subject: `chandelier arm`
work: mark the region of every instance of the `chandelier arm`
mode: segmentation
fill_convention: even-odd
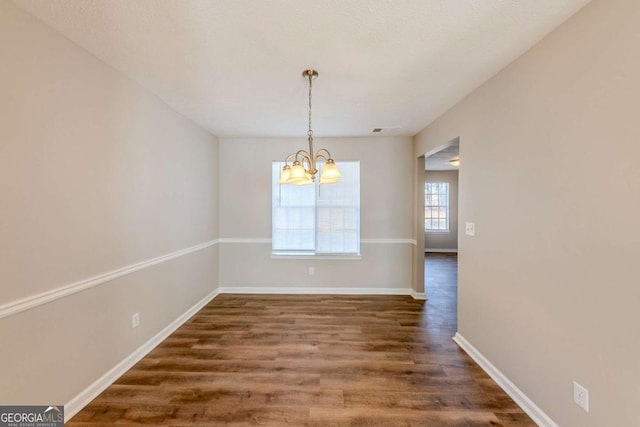
[[[333,158],[332,157],[330,153],[327,149],[322,148],[318,150],[315,155],[316,158],[322,158],[326,160],[329,159]],[[326,153],[326,155],[322,154],[325,153]]]
[[[315,169],[313,165],[311,157],[307,156],[305,156],[305,159],[307,163],[307,172],[313,175],[314,175],[316,170]]]
[[[288,155],[285,159],[285,165],[288,165],[288,163],[291,159],[296,157],[297,155],[297,153],[292,153]]]
[[[306,159],[308,160],[311,156],[311,154],[305,150],[301,150],[303,149],[299,150],[295,153],[295,159],[299,161],[301,160],[299,159]]]
[[[318,171],[315,166],[315,162],[313,160],[313,156],[304,150],[299,150],[296,154],[296,158],[302,165],[305,169],[305,171],[311,175],[313,180]],[[306,162],[306,167],[304,166]]]
[[[304,150],[299,150],[296,154],[296,155],[295,159],[304,167],[307,172],[309,172],[313,169],[312,165],[311,156],[309,153]],[[307,166],[306,168],[305,166],[305,161]]]

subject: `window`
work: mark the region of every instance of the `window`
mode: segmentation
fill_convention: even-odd
[[[272,250],[274,254],[292,255],[339,254],[358,255],[360,250],[360,162],[336,162],[343,176],[336,184],[319,185],[317,177],[315,185],[297,186],[292,184],[280,185],[278,181],[283,162],[272,162]],[[321,173],[322,164],[318,164],[318,178]]]
[[[425,231],[436,231],[445,232],[449,231],[449,183],[425,183]]]

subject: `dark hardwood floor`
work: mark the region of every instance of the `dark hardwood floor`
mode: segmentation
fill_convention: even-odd
[[[434,426],[535,425],[518,407],[451,339],[456,330],[456,256],[435,255],[426,257],[428,302],[414,300],[410,297],[394,296],[220,295],[73,418],[67,426],[92,426],[118,424],[193,426]]]

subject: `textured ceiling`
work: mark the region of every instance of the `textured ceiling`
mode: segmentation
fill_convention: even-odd
[[[314,129],[317,136],[369,136],[374,127],[384,127],[382,135],[414,135],[467,94],[512,61],[586,4],[586,0],[249,0],[13,0],[20,6],[160,97],[173,108],[219,136],[305,136],[307,121],[307,82],[300,76],[303,70],[313,66],[321,75],[314,81],[313,102]]]
[[[425,170],[437,171],[448,170],[458,170],[458,168],[451,165],[449,161],[455,158],[459,158],[459,141],[456,141],[448,145],[440,151],[431,154],[425,158]]]

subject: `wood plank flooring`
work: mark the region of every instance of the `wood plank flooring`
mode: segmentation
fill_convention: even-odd
[[[433,288],[428,302],[398,296],[220,295],[74,417],[67,425],[72,427],[105,425],[240,426],[433,426],[535,425],[519,408],[451,339],[455,331],[455,286],[452,292],[450,283],[438,284],[438,280],[451,282],[451,275],[441,274],[444,279],[432,278]],[[443,257],[441,267],[446,270],[448,260]]]

